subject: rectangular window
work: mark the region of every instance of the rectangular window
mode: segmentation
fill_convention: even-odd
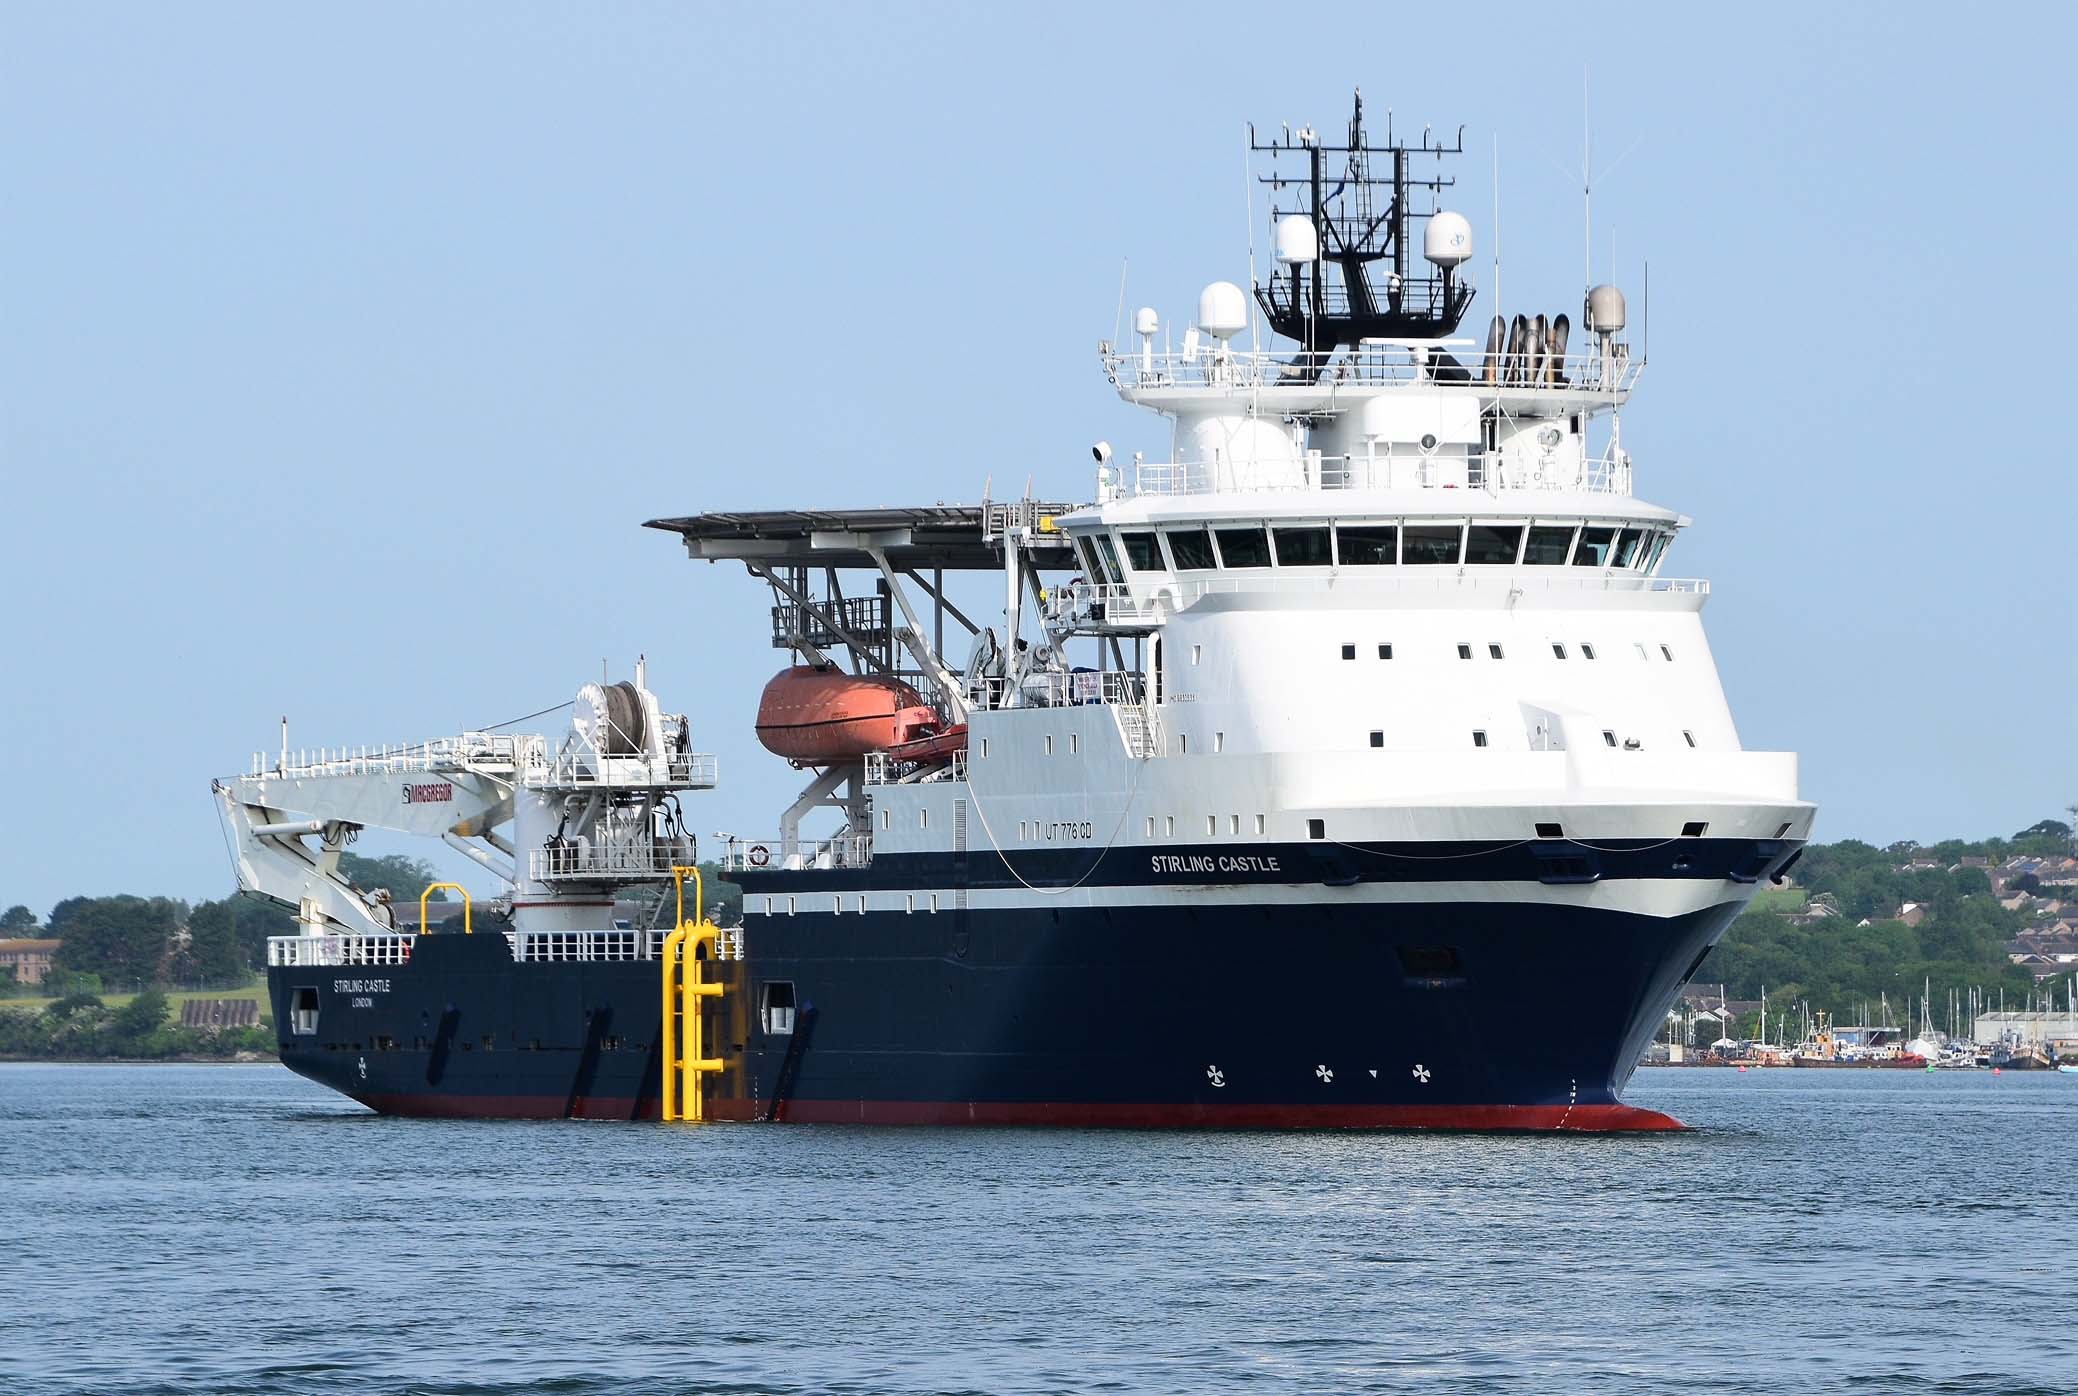
[[[1583,566],[1601,567],[1608,565],[1609,555],[1616,530],[1612,528],[1583,527],[1574,551],[1573,564]]]
[[[797,910],[797,898],[790,894],[787,898],[786,914],[789,916],[795,915]]]
[[[1373,748],[1382,748],[1384,734],[1382,730],[1372,730],[1369,734],[1369,745]]]
[[[795,1013],[795,1000],[794,985],[789,981],[768,981],[761,985],[760,998],[761,1029],[769,1035],[789,1035],[794,1031]]]
[[[1079,564],[1085,576],[1094,580],[1100,580],[1102,576],[1091,541],[1088,537],[1076,537],[1073,541]]]
[[[1255,822],[1254,826],[1255,832],[1258,836],[1265,834],[1266,830],[1266,816],[1260,812],[1255,815]]]
[[[1528,530],[1523,562],[1528,565],[1564,565],[1570,552],[1576,527],[1568,526],[1532,526]]]
[[[1670,534],[1662,532],[1655,534],[1649,553],[1641,569],[1649,573],[1656,571],[1659,562],[1671,538]]]
[[[905,895],[905,912],[909,914],[914,914],[915,910],[915,893],[909,893]]]
[[[1412,565],[1457,565],[1461,558],[1463,528],[1458,525],[1409,525],[1403,529],[1403,562]]]
[[[1524,525],[1493,525],[1473,523],[1467,530],[1464,562],[1473,565],[1513,565],[1517,560],[1524,533]]]
[[[1356,646],[1353,644],[1345,644],[1341,646],[1341,658],[1346,661],[1353,661],[1356,657]]]
[[[1154,533],[1141,531],[1125,532],[1120,535],[1128,563],[1135,572],[1163,571],[1162,557]]]
[[[1703,837],[1707,831],[1708,825],[1707,821],[1692,821],[1684,824],[1682,831],[1682,837]]]
[[[1262,527],[1252,528],[1226,528],[1214,530],[1220,558],[1224,566],[1231,569],[1269,567],[1271,563],[1267,533]]]
[[[928,818],[929,812],[927,808],[920,807],[918,811],[919,829],[928,829]]]
[[[1487,734],[1484,730],[1475,729],[1472,734],[1473,746],[1483,748],[1488,745]]]
[[[1325,567],[1331,564],[1329,530],[1325,527],[1304,527],[1300,528],[1278,528],[1273,530],[1277,564],[1284,567]]]
[[[1050,734],[1043,736],[1043,754],[1049,757],[1054,754],[1054,737]]]
[[[1179,754],[1187,755],[1189,748],[1188,744],[1189,740],[1188,733],[1179,734]]]
[[[1224,734],[1222,730],[1215,732],[1215,753],[1221,753],[1224,749]]]
[[[1079,733],[1071,733],[1069,747],[1070,755],[1079,753]]]
[[[1393,656],[1393,647],[1391,643],[1382,643],[1377,646],[1377,657],[1381,660],[1391,660]]]
[[[867,895],[862,893],[857,895],[855,901],[855,909],[858,914],[865,915],[867,908]]]
[[[1663,658],[1669,661],[1673,661],[1673,656],[1671,652],[1671,648],[1665,644],[1659,646]]]
[[[1202,656],[1202,644],[1193,644],[1191,651],[1191,663],[1194,667],[1200,664]]]
[[[1152,816],[1146,816],[1145,836],[1151,840],[1155,835],[1155,818]]]
[[[1469,660],[1473,657],[1471,644],[1465,643],[1460,643],[1456,647],[1458,657],[1462,660]]]
[[[1217,837],[1217,815],[1207,815],[1207,837]]]
[[[1123,570],[1120,565],[1118,555],[1109,534],[1101,533],[1094,536],[1104,581],[1115,584],[1123,582]]]
[[[881,812],[881,828],[885,831],[891,830],[892,812],[891,808],[884,808]]]
[[[1237,814],[1230,814],[1230,833],[1235,836],[1239,836],[1241,832],[1241,817]]]
[[[1697,744],[1692,731],[1684,728],[1683,733],[1687,745],[1691,748],[1695,748]]]
[[[1611,729],[1604,729],[1602,733],[1606,746],[1613,748],[1618,745],[1616,735]]]
[[[1551,647],[1555,657],[1558,659],[1563,660],[1567,658],[1567,653],[1564,644],[1559,642],[1554,642]]]
[[[1019,841],[1027,841],[1027,821],[1020,821],[1018,825],[1018,830],[1017,837]]]
[[[1397,561],[1398,527],[1388,525],[1343,525],[1336,529],[1339,563],[1344,566],[1392,565]]]
[[[1591,661],[1595,659],[1595,653],[1592,645],[1588,643],[1583,642],[1580,647],[1582,655],[1586,659]]]
[[[1499,644],[1495,643],[1489,643],[1488,648],[1490,658],[1497,660],[1504,659],[1504,654],[1503,647]]]
[[[1164,837],[1174,837],[1174,816],[1164,816]]]
[[[1558,823],[1539,822],[1535,826],[1537,836],[1541,839],[1556,839],[1563,838],[1563,826]]]
[[[929,896],[928,904],[930,913],[935,914],[939,911],[939,894],[933,891]]]
[[[317,1034],[319,1021],[319,992],[317,988],[305,986],[293,989],[290,1017],[292,1034],[308,1036]]]
[[[1202,528],[1168,531],[1164,533],[1176,570],[1212,570],[1217,564],[1208,533]]]
[[[1324,819],[1316,818],[1310,818],[1307,822],[1307,830],[1309,839],[1318,840],[1326,839]]]
[[[1644,529],[1634,528],[1626,528],[1620,533],[1616,543],[1611,566],[1619,568],[1631,568],[1638,559],[1642,542],[1646,535]]]
[[[980,756],[985,759],[988,756],[989,748],[989,739],[985,737],[980,740]]]

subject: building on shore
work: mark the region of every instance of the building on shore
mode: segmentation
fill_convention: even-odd
[[[0,940],[0,970],[12,969],[16,983],[24,985],[41,985],[52,967],[53,957],[62,941],[54,938],[14,938]]]

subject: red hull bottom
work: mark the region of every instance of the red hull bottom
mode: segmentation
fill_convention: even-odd
[[[1079,1128],[1385,1130],[1606,1133],[1669,1132],[1688,1128],[1667,1114],[1624,1104],[1558,1105],[1364,1106],[838,1101],[787,1101],[779,1115],[787,1123],[947,1126],[1041,1126]],[[483,1096],[430,1093],[365,1097],[361,1102],[384,1114],[433,1118],[559,1118],[567,1114],[563,1099],[534,1096]],[[573,1118],[622,1120],[658,1118],[654,1100],[580,1099],[567,1113]],[[709,1115],[718,1122],[756,1120],[759,1106],[743,1099],[710,1101]]]

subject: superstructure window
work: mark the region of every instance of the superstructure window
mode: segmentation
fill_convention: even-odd
[[[1369,525],[1353,526],[1343,525],[1336,530],[1339,561],[1341,565],[1391,565],[1397,562],[1399,529],[1395,526]]]
[[[1631,568],[1638,559],[1642,542],[1646,536],[1644,529],[1628,528],[1619,533],[1611,565],[1618,568]]]
[[[1671,534],[1660,532],[1655,535],[1648,555],[1641,569],[1649,573],[1655,571],[1666,548],[1671,540]]]
[[[1606,746],[1613,748],[1618,745],[1616,734],[1611,729],[1604,729],[1602,733]]]
[[[1460,643],[1456,647],[1458,657],[1462,660],[1469,660],[1473,658],[1471,645],[1466,643]]]
[[[1171,530],[1164,533],[1174,565],[1177,570],[1213,570],[1217,563],[1209,535],[1203,528]]]
[[[1123,582],[1123,571],[1120,566],[1117,553],[1108,534],[1097,534],[1095,540],[1104,581],[1115,584]]]
[[[1499,644],[1493,643],[1489,643],[1487,648],[1491,659],[1500,660],[1504,658],[1504,652],[1503,647]]]
[[[1659,647],[1664,659],[1671,662],[1674,659],[1669,645],[1663,643]]]
[[[1580,650],[1584,658],[1591,661],[1595,659],[1595,652],[1592,644],[1584,642],[1580,646]]]
[[[1393,647],[1391,643],[1382,643],[1377,646],[1377,659],[1389,661],[1393,658]]]
[[[1478,748],[1485,748],[1488,744],[1487,732],[1483,730],[1475,729],[1472,734],[1473,745]]]
[[[1561,526],[1533,526],[1528,529],[1523,561],[1527,565],[1561,565],[1566,564],[1576,530],[1573,525]]]
[[[1278,565],[1284,567],[1325,567],[1332,563],[1328,530],[1324,527],[1277,528],[1272,531]]]
[[[1461,559],[1463,529],[1457,525],[1410,525],[1403,529],[1403,559],[1406,564],[1456,565]]]
[[[1136,572],[1158,571],[1163,570],[1162,558],[1154,532],[1124,532],[1120,536],[1129,565]]]
[[[1559,642],[1554,642],[1551,647],[1555,657],[1560,660],[1565,660],[1567,657],[1567,652],[1564,644]]]
[[[1513,565],[1517,560],[1524,533],[1523,525],[1494,525],[1473,523],[1467,529],[1464,562],[1471,565]]]
[[[1267,531],[1261,528],[1214,529],[1220,558],[1226,568],[1263,568],[1271,565]]]
[[[1101,578],[1101,573],[1091,541],[1085,537],[1075,537],[1073,542],[1080,566],[1085,576],[1092,578]]]
[[[1341,646],[1341,658],[1345,661],[1353,661],[1356,657],[1356,646],[1353,644],[1345,644]]]
[[[1691,748],[1696,747],[1697,743],[1692,731],[1684,728],[1683,735],[1687,744]]]
[[[1369,745],[1373,748],[1382,748],[1384,735],[1383,730],[1372,730],[1369,734]]]
[[[1582,527],[1572,560],[1575,565],[1599,567],[1608,565],[1611,547],[1616,531],[1612,528]]]

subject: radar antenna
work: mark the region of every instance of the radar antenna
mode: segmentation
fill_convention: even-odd
[[[1418,147],[1397,142],[1389,128],[1383,145],[1366,139],[1360,90],[1356,95],[1345,144],[1332,144],[1307,127],[1262,141],[1250,126],[1250,149],[1268,170],[1255,178],[1269,189],[1272,226],[1282,232],[1293,222],[1311,225],[1312,237],[1296,226],[1280,237],[1280,265],[1254,294],[1274,331],[1303,345],[1304,354],[1287,372],[1316,379],[1333,349],[1372,338],[1442,338],[1456,329],[1475,292],[1457,277],[1457,262],[1433,259],[1418,270],[1411,253],[1420,225],[1440,214],[1439,195],[1456,180],[1439,172],[1421,174],[1409,168],[1416,158],[1461,155],[1463,128],[1447,145],[1425,128]],[[1390,171],[1373,173],[1373,156]],[[1303,162],[1303,171],[1289,168],[1293,159]]]

